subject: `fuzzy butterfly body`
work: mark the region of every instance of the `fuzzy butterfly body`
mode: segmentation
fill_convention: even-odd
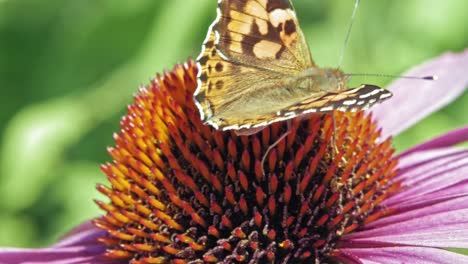
[[[201,53],[197,59],[198,71],[198,85],[194,95],[194,100],[200,112],[202,121],[222,130],[245,130],[254,132],[271,123],[290,119],[302,114],[330,112],[334,110],[345,111],[356,111],[368,108],[392,95],[389,91],[373,85],[363,85],[348,90],[346,84],[347,78],[343,72],[338,69],[319,68],[313,60],[304,36],[300,28],[291,0],[218,0],[217,18],[210,27]]]

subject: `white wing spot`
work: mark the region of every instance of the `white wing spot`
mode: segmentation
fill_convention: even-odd
[[[369,94],[374,95],[380,93],[382,89],[378,89],[380,90],[374,90]]]
[[[309,109],[306,110],[302,112],[305,114],[310,113],[316,113],[317,111],[317,109],[313,108]]]
[[[382,99],[386,98],[391,97],[392,94],[390,93],[384,93],[386,94],[382,94],[380,97],[380,99]]]
[[[342,104],[347,106],[356,104],[357,100],[353,99],[354,100],[347,100],[343,102],[344,103]]]
[[[320,108],[320,111],[323,112],[329,111],[333,110],[333,107],[331,106],[326,106],[328,107],[324,107]]]
[[[365,94],[361,94],[359,97],[359,98],[364,99],[372,95],[370,94],[372,93],[367,93]]]
[[[277,8],[269,13],[270,22],[271,22],[274,27],[279,27],[277,26],[281,23],[283,23],[288,20],[292,17],[294,18],[294,12],[292,12],[288,9],[281,9]]]

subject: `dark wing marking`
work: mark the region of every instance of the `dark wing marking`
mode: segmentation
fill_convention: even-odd
[[[254,65],[258,67],[278,71],[290,70],[291,71],[298,71],[315,66],[310,54],[309,49],[299,25],[293,6],[289,0],[244,0],[228,1],[224,0],[219,2],[218,11],[218,16],[214,29],[217,35],[216,44],[220,52],[226,59],[231,60],[248,65]]]
[[[322,112],[327,112],[335,110],[342,111],[349,111],[351,112],[368,109],[375,104],[383,101],[391,97],[392,93],[388,90],[374,85],[364,84],[358,87],[338,92],[330,92],[318,97],[314,96],[292,105],[286,108],[279,113],[279,115],[283,115],[295,113],[297,115],[302,114]]]

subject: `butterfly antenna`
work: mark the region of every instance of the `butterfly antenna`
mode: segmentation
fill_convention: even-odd
[[[425,76],[421,77],[417,76],[404,76],[398,75],[380,74],[376,74],[370,73],[372,74],[364,73],[363,74],[357,73],[347,73],[349,74],[345,74],[345,76],[360,76],[371,77],[369,76],[375,77],[394,78],[411,79],[424,80],[428,80],[433,81],[438,79],[438,76],[434,75],[430,76]]]
[[[262,158],[261,163],[262,173],[264,177],[265,175],[264,164],[266,160],[266,158],[270,151],[275,147],[284,139],[290,134],[291,130],[291,120],[288,120],[287,123],[287,131],[271,145],[268,148]]]
[[[353,11],[349,24],[348,28],[342,48],[341,53],[338,64],[338,69],[340,68],[342,63],[347,45],[350,35],[353,24],[355,20],[355,18],[359,4],[360,0],[355,0],[354,10]]]

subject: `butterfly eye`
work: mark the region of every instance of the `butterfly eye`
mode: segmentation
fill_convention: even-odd
[[[338,85],[340,90],[344,89],[342,90],[346,89],[346,86],[347,80],[346,76],[342,77],[344,76],[338,78]]]
[[[341,76],[336,75],[335,72],[331,71],[327,71],[327,84],[331,89],[329,90],[334,90],[339,91],[343,88],[342,85],[342,80]]]

